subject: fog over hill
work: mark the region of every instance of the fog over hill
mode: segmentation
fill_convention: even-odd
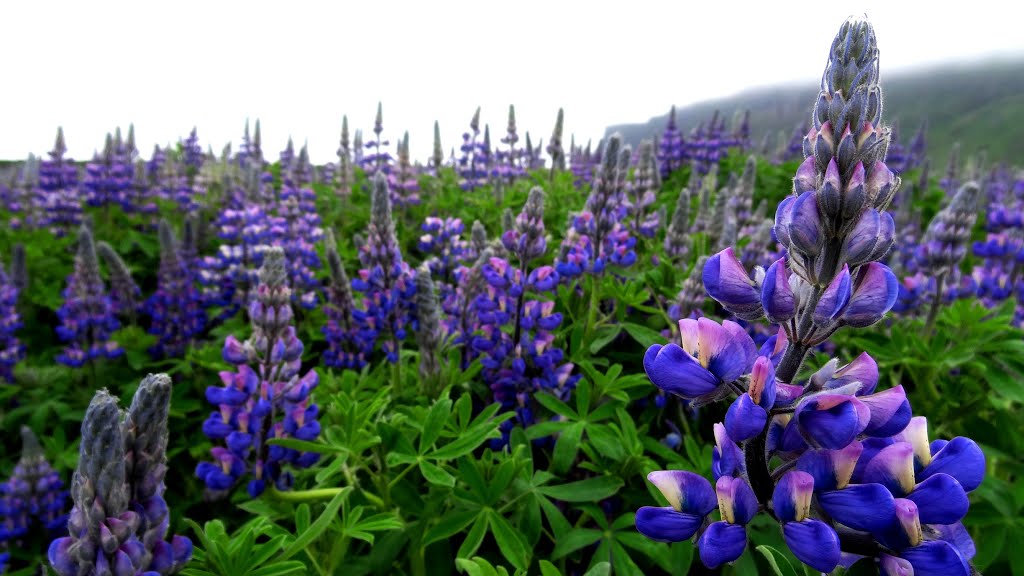
[[[1024,55],[992,61],[946,65],[881,75],[884,94],[883,117],[887,126],[897,122],[901,142],[907,143],[923,121],[927,118],[929,155],[940,168],[944,168],[953,143],[959,140],[965,153],[972,154],[986,148],[989,160],[1024,166]],[[788,140],[797,124],[809,122],[808,110],[816,98],[819,86],[809,84],[754,88],[728,97],[677,107],[677,120],[684,133],[710,118],[717,109],[730,121],[737,111],[750,110],[753,143],[758,148],[766,132],[776,143]],[[605,134],[620,132],[626,141],[635,144],[662,131],[667,119],[667,109],[665,114],[654,118],[643,124],[622,124],[609,126]]]

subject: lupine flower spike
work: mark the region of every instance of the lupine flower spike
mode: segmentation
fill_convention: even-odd
[[[878,52],[873,28],[866,20],[851,18],[842,26],[833,44],[814,117],[815,125],[804,140],[805,159],[794,180],[794,194],[779,204],[774,232],[788,253],[751,277],[730,247],[708,259],[702,268],[706,291],[730,312],[747,321],[764,316],[782,327],[758,349],[744,328],[726,319],[722,324],[703,318],[679,320],[679,344],[652,345],[642,360],[649,379],[660,389],[698,404],[733,398],[722,423],[715,424],[712,472],[716,485],[689,471],[658,471],[647,476],[671,505],[665,508],[643,507],[635,515],[640,533],[661,542],[695,539],[702,562],[711,569],[739,559],[748,545],[745,526],[761,510],[779,523],[783,538],[795,557],[815,571],[825,573],[861,562],[887,576],[923,574],[970,576],[975,547],[961,522],[970,507],[968,495],[984,480],[985,456],[977,444],[966,438],[929,442],[926,419],[914,416],[902,385],[879,391],[878,364],[866,353],[843,366],[833,359],[803,382],[795,380],[807,353],[842,326],[863,327],[878,321],[895,303],[896,277],[879,262],[893,244],[893,219],[884,211],[899,182],[884,162],[888,133],[880,126],[881,92],[878,86]],[[954,208],[974,204],[960,197],[949,210],[965,214],[940,218],[946,229],[956,228],[970,210]],[[721,520],[710,522],[716,496]]]
[[[179,573],[191,558],[192,544],[186,537],[173,536],[169,542],[164,539],[169,523],[168,507],[163,498],[170,380],[166,375],[151,375],[141,383],[126,419],[118,407],[116,399],[104,390],[94,396],[83,421],[79,462],[72,480],[71,494],[75,504],[68,523],[69,536],[55,540],[50,544],[48,556],[50,564],[60,576],[102,575],[125,576],[161,576]]]

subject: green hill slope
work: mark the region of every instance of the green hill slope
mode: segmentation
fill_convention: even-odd
[[[934,166],[944,167],[953,143],[958,140],[967,154],[987,149],[989,159],[1020,165],[1024,163],[1024,56],[981,63],[949,65],[882,76],[886,124],[899,121],[902,142],[907,143],[924,119],[929,123],[928,139],[929,153]],[[730,119],[737,110],[750,109],[753,140],[757,146],[765,133],[788,139],[797,123],[808,120],[818,89],[814,83],[804,85],[756,88],[731,96],[678,108],[678,121],[684,132],[707,120],[717,108]],[[610,126],[606,133],[621,132],[626,140],[634,144],[661,131],[668,115],[662,115],[642,124],[626,124]]]

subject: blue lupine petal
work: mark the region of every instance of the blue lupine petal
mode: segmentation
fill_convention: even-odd
[[[905,498],[914,502],[918,507],[921,524],[951,524],[959,521],[967,514],[969,506],[969,500],[962,486],[952,477],[943,473],[937,473],[929,477],[917,485]]]
[[[981,449],[974,441],[964,437],[956,437],[951,440],[935,453],[930,464],[918,474],[917,479],[921,482],[935,474],[945,473],[956,479],[968,493],[979,487],[984,478],[985,470],[985,456]]]
[[[861,402],[867,405],[871,414],[869,424],[863,432],[870,436],[889,437],[899,433],[906,427],[912,417],[911,408],[902,385],[898,385],[882,392],[860,397]]]
[[[669,344],[664,346],[652,345],[645,355],[644,361],[645,369],[649,378],[653,384],[666,391],[687,398],[693,398],[714,391],[720,384],[719,380],[679,346],[674,344]]]
[[[969,576],[971,572],[968,562],[952,544],[944,541],[930,541],[902,551],[899,555],[912,565],[916,574],[932,576]]]
[[[747,394],[741,394],[730,406],[726,414],[724,423],[730,437],[739,443],[758,435],[764,428],[767,422],[768,414],[766,410],[760,406]]]
[[[816,441],[822,447],[835,450],[843,448],[855,439],[867,426],[870,416],[870,410],[855,397],[826,393],[811,397],[801,402],[796,411],[794,419],[802,431]]]
[[[740,525],[720,521],[710,524],[698,541],[699,554],[702,562],[709,568],[715,568],[723,564],[735,561],[742,555],[746,547],[747,539],[745,528]]]
[[[841,523],[854,529],[875,533],[889,526],[895,513],[895,502],[891,493],[882,484],[852,484],[843,489],[818,493],[818,502],[829,516]]]
[[[839,563],[841,558],[839,540],[836,532],[828,525],[818,520],[808,519],[800,522],[788,522],[783,525],[783,533],[785,541],[797,559],[818,571],[828,573],[834,570]]]
[[[671,507],[658,507],[644,506],[637,511],[635,521],[636,528],[643,535],[653,540],[661,542],[680,542],[690,539],[704,522],[705,517],[688,513],[678,512]]]

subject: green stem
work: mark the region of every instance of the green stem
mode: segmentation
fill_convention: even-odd
[[[397,356],[396,360],[393,364],[392,368],[393,390],[393,397],[398,398],[404,394],[404,387],[401,378],[402,378],[401,369],[401,356],[398,342],[396,338],[395,343],[395,348]]]
[[[945,274],[943,273],[936,278],[936,288],[935,293],[927,318],[925,329],[926,334],[930,335],[933,333],[934,327],[938,312],[942,302],[943,291],[945,282]]]
[[[298,491],[280,491],[275,488],[271,488],[268,492],[272,498],[282,501],[291,502],[305,502],[328,499],[332,498],[338,494],[344,492],[349,487],[341,488],[327,488]]]
[[[599,306],[598,285],[598,279],[596,275],[590,275],[590,292],[589,307],[587,313],[587,320],[584,329],[584,336],[583,340],[585,347],[590,341],[590,334],[596,323],[596,319]]]
[[[414,468],[416,467],[416,464],[410,463],[407,467],[388,483],[388,489],[392,488],[406,475]]]

